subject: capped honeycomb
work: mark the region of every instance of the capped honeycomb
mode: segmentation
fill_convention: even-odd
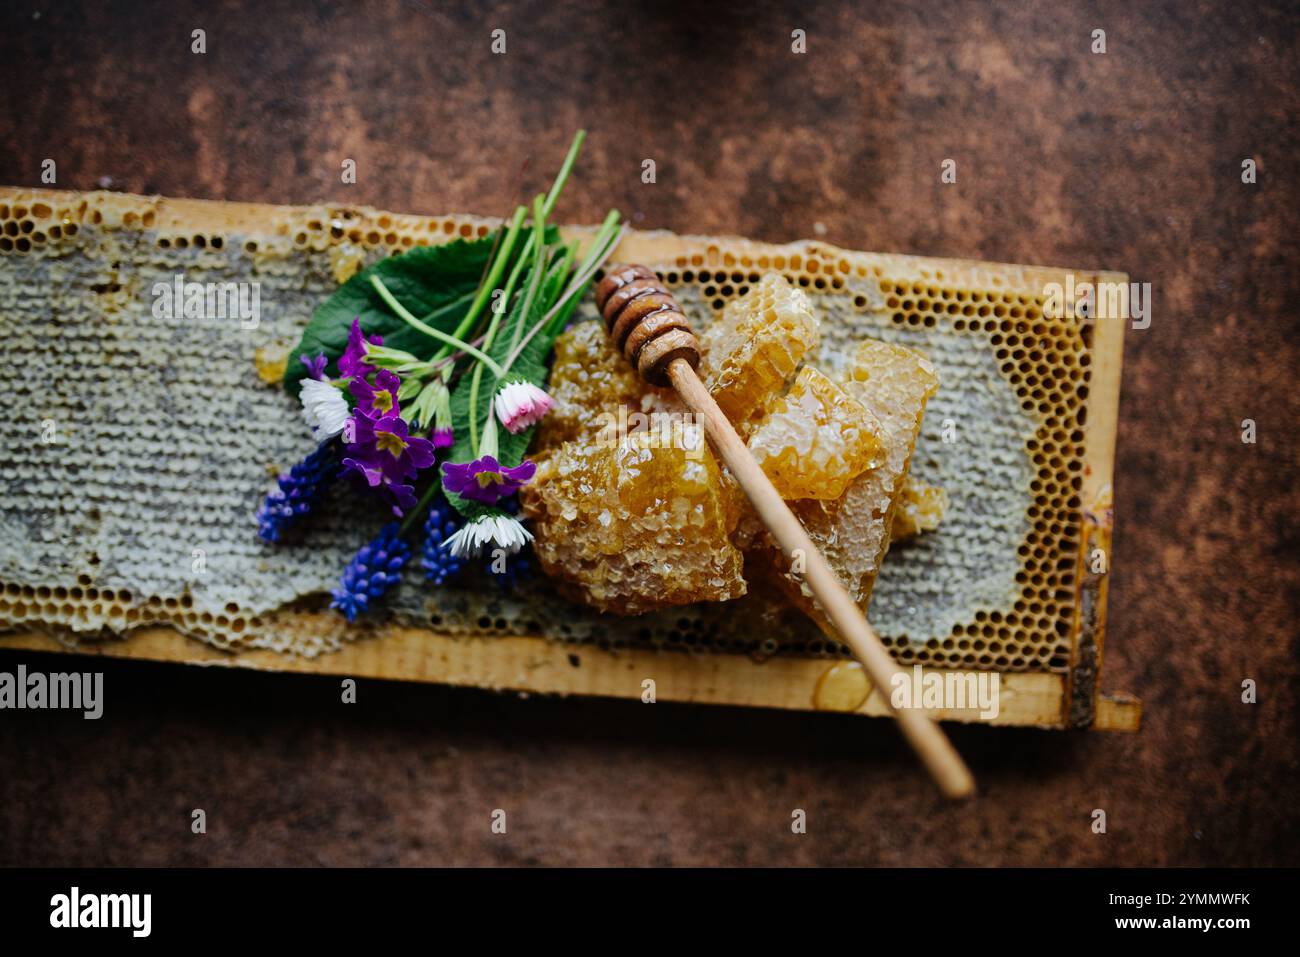
[[[747,434],[795,372],[804,355],[817,343],[818,321],[806,294],[777,273],[768,273],[747,294],[726,306],[719,320],[708,326],[699,339],[704,357],[704,381],[719,406],[741,435]]]
[[[573,441],[565,443],[545,459],[533,481],[520,493],[525,515],[533,522],[534,548],[543,568],[562,592],[609,613],[632,616],[662,607],[736,598],[745,592],[742,556],[728,538],[739,516],[700,429],[677,423],[665,434],[648,431],[634,433],[621,442]]]
[[[648,417],[654,413],[678,410],[682,407],[673,390],[651,386],[642,379],[613,344],[603,325],[592,321],[579,321],[570,326],[556,341],[547,390],[556,402],[539,425],[535,448],[540,451],[551,449],[565,441],[593,438],[605,429],[615,434],[620,427],[630,431],[648,426]]]
[[[460,216],[419,217],[343,205],[280,207],[0,187],[0,326],[6,341],[5,390],[13,398],[0,433],[0,629],[54,629],[70,642],[121,634],[150,623],[164,623],[212,645],[319,655],[367,633],[325,610],[328,592],[351,553],[384,522],[340,507],[325,509],[302,544],[276,549],[256,541],[251,516],[274,474],[301,458],[313,445],[269,371],[285,360],[316,305],[361,266],[415,246],[486,235],[496,221]],[[870,618],[899,663],[1068,674],[1079,655],[1086,581],[1079,573],[1083,528],[1099,514],[1098,493],[1109,479],[1116,392],[1114,352],[1098,351],[1102,328],[1074,317],[1044,315],[1045,284],[1065,281],[1067,271],[848,251],[815,241],[776,246],[738,240],[631,232],[615,257],[657,268],[701,336],[772,271],[806,295],[820,321],[819,341],[800,355],[835,379],[844,378],[858,341],[869,337],[924,352],[938,370],[943,386],[928,403],[910,468],[912,478],[945,490],[951,502],[938,529],[891,548],[874,588]],[[408,581],[390,602],[394,617],[438,633],[481,636],[533,634],[606,648],[643,647],[766,656],[841,657],[846,650],[797,613],[785,617],[761,587],[725,603],[673,606],[612,627],[608,617],[556,598],[545,579],[514,594],[473,583],[432,592]],[[262,314],[254,329],[226,320],[163,319],[153,314],[151,289],[181,273],[192,281],[260,283]],[[1077,282],[1100,278],[1076,269]]]
[[[784,499],[838,499],[858,474],[884,464],[886,451],[882,441],[883,427],[876,417],[814,366],[804,366],[785,395],[775,399],[747,442],[749,449]]]
[[[903,485],[891,526],[891,544],[896,544],[914,537],[919,534],[937,529],[949,504],[947,493],[943,488],[929,484],[909,474]]]

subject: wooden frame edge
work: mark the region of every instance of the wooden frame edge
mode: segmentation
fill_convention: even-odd
[[[267,650],[221,651],[162,625],[139,629],[123,639],[98,639],[69,644],[41,631],[29,631],[0,637],[0,650],[62,653],[209,666],[411,681],[507,691],[642,700],[651,679],[656,700],[792,710],[819,710],[879,717],[889,713],[879,689],[873,689],[856,708],[818,707],[819,690],[830,673],[853,663],[832,659],[773,658],[763,662],[732,656],[632,649],[608,651],[589,645],[561,643],[538,637],[452,637],[404,627],[385,628],[372,637],[345,644],[340,650],[308,658]],[[1047,673],[1002,673],[999,715],[986,721],[973,709],[934,711],[936,717],[945,721],[1059,729],[1064,677]]]
[[[1085,469],[1081,489],[1079,552],[1076,568],[1076,611],[1074,651],[1070,665],[1063,719],[1072,728],[1096,727],[1103,707],[1100,680],[1105,642],[1114,514],[1114,465],[1118,426],[1124,335],[1129,318],[1092,320],[1092,357],[1088,419],[1085,425]],[[1128,284],[1126,273],[1100,272],[1081,276],[1079,282]],[[1107,700],[1105,720],[1125,725],[1128,720],[1114,717],[1119,701],[1137,700],[1121,695]],[[1135,713],[1133,731],[1140,720],[1140,705]],[[1110,397],[1108,402],[1095,401],[1101,396]],[[1102,555],[1100,569],[1095,559],[1098,554]]]

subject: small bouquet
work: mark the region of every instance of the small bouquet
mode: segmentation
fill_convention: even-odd
[[[585,134],[579,131],[549,192],[518,208],[511,219],[486,237],[415,249],[382,260],[354,275],[315,311],[286,370],[283,387],[297,400],[319,447],[282,476],[257,513],[259,535],[274,544],[315,508],[330,485],[347,477],[361,493],[381,497],[395,516],[345,567],[331,604],[352,621],[398,583],[413,554],[414,531],[422,532],[422,563],[427,581],[440,586],[461,571],[467,559],[491,550],[493,571],[505,570],[504,556],[516,554],[533,538],[518,516],[517,492],[536,471],[526,455],[536,425],[553,403],[543,388],[550,351],[594,277],[621,239],[618,212],[611,210],[580,261],[578,243],[564,243],[547,221],[576,160]]]

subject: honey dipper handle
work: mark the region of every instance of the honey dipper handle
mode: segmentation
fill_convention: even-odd
[[[667,376],[683,401],[704,419],[705,431],[788,559],[797,550],[805,556],[805,577],[820,605],[891,707],[903,733],[947,798],[960,799],[973,795],[975,786],[971,773],[938,724],[925,711],[914,709],[893,709],[888,692],[899,669],[856,602],[852,599],[794,514],[785,503],[686,359],[678,358],[668,363]]]

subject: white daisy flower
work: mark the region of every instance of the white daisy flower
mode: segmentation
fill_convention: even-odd
[[[504,549],[511,554],[516,553],[534,537],[517,519],[506,514],[481,516],[465,525],[442,543],[454,557],[461,558],[479,555],[486,545],[493,544]]]
[[[554,400],[542,389],[528,382],[520,381],[507,384],[497,394],[494,401],[496,413],[503,426],[511,433],[517,433],[537,423],[553,405]]]
[[[300,398],[303,408],[303,418],[311,429],[317,441],[323,441],[341,433],[344,429],[350,414],[347,402],[341,390],[327,382],[314,379],[305,379],[302,383]]]

